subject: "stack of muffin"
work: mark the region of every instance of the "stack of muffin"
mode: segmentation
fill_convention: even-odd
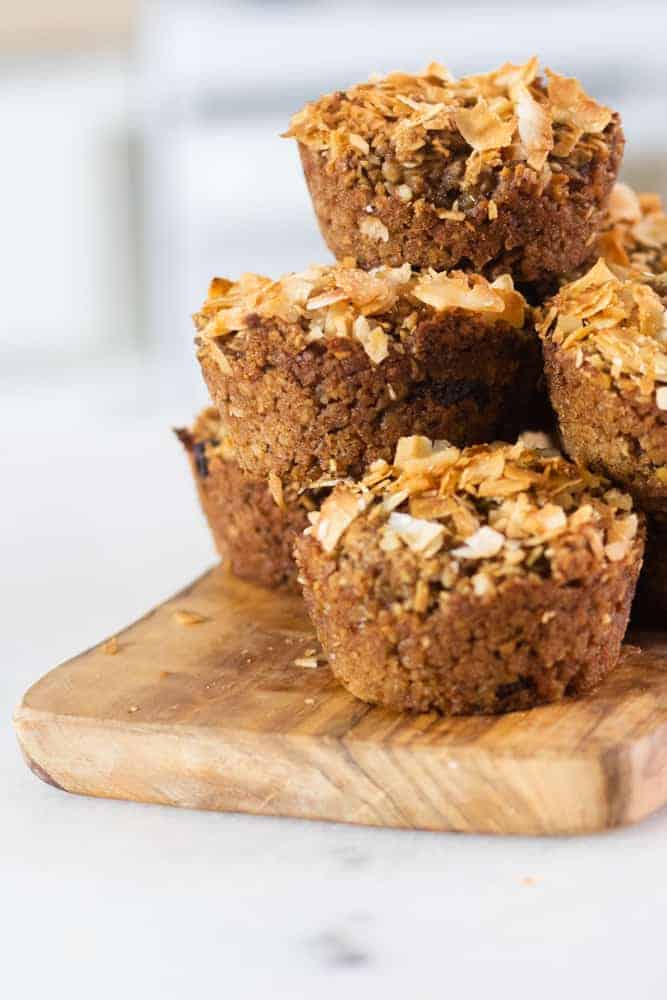
[[[356,696],[395,708],[460,714],[525,708],[591,689],[617,662],[642,562],[648,514],[650,545],[641,586],[643,608],[660,615],[667,605],[667,581],[660,550],[667,544],[667,404],[666,285],[667,221],[655,196],[639,196],[616,182],[624,141],[618,115],[589,97],[576,80],[547,71],[545,83],[535,60],[458,80],[437,63],[420,75],[396,73],[321,98],[294,116],[287,135],[296,138],[322,235],[338,261],[274,280],[248,273],[235,282],[216,278],[196,319],[198,356],[213,404],[182,437],[218,549],[236,574],[267,587],[301,588],[332,671]],[[557,423],[565,458],[546,439]]]

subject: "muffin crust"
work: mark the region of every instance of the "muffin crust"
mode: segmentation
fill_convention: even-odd
[[[547,83],[542,82],[535,57],[519,67],[508,63],[491,73],[457,80],[439,64],[432,64],[421,74],[394,73],[320,98],[293,116],[287,135],[298,140],[305,176],[324,239],[338,259],[351,254],[365,268],[383,264],[479,271],[491,276],[510,271],[518,282],[535,282],[575,269],[591,257],[607,199],[619,169],[624,141],[618,116],[589,97],[576,80],[547,71]]]
[[[644,546],[644,525],[629,496],[551,452],[530,451],[520,443],[460,449],[414,437],[400,441],[393,467],[377,461],[362,482],[341,484],[311,518],[312,526],[296,543],[296,554],[306,602],[335,675],[358,697],[397,709],[436,710],[449,714],[492,713],[525,708],[591,689],[615,665],[626,626]]]
[[[572,459],[612,478],[632,492],[640,506],[656,516],[667,516],[667,368],[665,308],[660,298],[642,278],[615,272],[601,259],[585,276],[565,286],[546,306],[538,327],[543,344],[546,377],[551,401],[557,415],[564,448]]]
[[[284,587],[290,590],[298,590],[292,547],[295,539],[308,524],[307,513],[315,508],[314,494],[286,498],[272,489],[266,480],[249,477],[239,466],[216,408],[209,408],[201,413],[191,429],[180,429],[175,431],[187,451],[201,506],[211,531],[216,548],[223,560],[228,561],[235,575],[268,588]]]
[[[478,275],[413,273],[408,266],[365,272],[345,263],[286,276],[276,282],[257,276],[244,276],[237,284],[214,280],[208,300],[196,318],[198,355],[212,398],[223,416],[240,465],[252,476],[277,475],[285,489],[300,490],[324,476],[358,476],[375,458],[391,459],[398,438],[413,432],[447,438],[460,445],[512,434],[536,421],[542,399],[538,387],[541,378],[539,342],[534,333],[531,311],[507,275],[491,283]]]

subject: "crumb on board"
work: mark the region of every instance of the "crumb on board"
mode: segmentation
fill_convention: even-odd
[[[173,614],[174,619],[179,625],[188,626],[198,625],[210,621],[210,619],[205,616],[193,611],[185,609],[177,609]]]
[[[119,646],[118,641],[116,636],[113,636],[103,643],[102,648],[102,652],[106,655],[116,655],[119,651]]]
[[[318,661],[316,657],[311,656],[309,657],[302,657],[296,658],[293,662],[294,666],[299,667],[305,669],[316,669],[318,666]]]
[[[323,652],[315,647],[309,647],[304,650],[303,655],[298,657],[293,660],[293,665],[305,669],[315,669],[326,664],[326,658]]]

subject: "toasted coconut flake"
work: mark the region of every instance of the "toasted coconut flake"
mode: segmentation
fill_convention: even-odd
[[[631,288],[631,293],[638,308],[638,318],[639,332],[643,335],[649,337],[656,337],[663,331],[665,318],[665,309],[655,292],[646,285],[634,284]]]
[[[413,292],[416,298],[439,311],[457,308],[475,312],[489,312],[501,314],[505,308],[505,302],[501,294],[479,275],[465,275],[461,272],[443,273],[430,274],[420,278]]]
[[[656,391],[656,404],[659,410],[667,411],[667,386],[660,386]]]
[[[482,452],[471,459],[462,472],[459,485],[464,486],[478,485],[486,480],[495,480],[501,478],[505,469],[506,459],[504,452],[499,449],[494,451]]]
[[[514,93],[516,87],[533,83],[539,71],[539,61],[535,55],[523,64],[515,64],[507,62],[497,69],[487,74],[466,77],[462,80],[462,84],[472,85],[487,97],[492,98]]]
[[[366,156],[370,153],[370,147],[367,141],[360,136],[354,133],[349,133],[348,140],[352,147]]]
[[[479,98],[476,104],[471,108],[463,108],[455,114],[454,120],[458,129],[465,140],[473,150],[481,152],[488,150],[503,148],[511,144],[515,130],[516,122],[513,117],[507,121],[503,121],[490,107],[487,101],[483,98]]]
[[[466,539],[465,544],[452,550],[452,555],[460,559],[481,559],[493,557],[499,553],[505,542],[504,536],[492,528],[484,525]]]
[[[632,234],[637,242],[648,247],[659,248],[663,248],[667,247],[667,217],[660,212],[646,215],[633,226]]]
[[[358,316],[353,325],[353,333],[357,340],[359,340],[371,361],[375,364],[379,364],[388,356],[389,350],[389,338],[380,326],[376,326],[372,327],[365,316]]]
[[[532,95],[525,85],[520,85],[514,94],[519,136],[524,147],[528,164],[538,172],[542,170],[553,147],[553,134],[550,115],[547,107],[539,103]]]
[[[234,283],[231,280],[220,277],[214,277],[210,283],[208,291],[208,299],[215,299],[224,296]]]
[[[631,261],[626,250],[624,236],[623,232],[620,226],[616,226],[603,232],[598,238],[597,247],[598,253],[611,265],[616,265],[623,268],[631,268]]]
[[[429,64],[424,71],[424,75],[427,77],[434,77],[446,83],[454,83],[456,78],[451,73],[444,65],[435,61]]]
[[[444,529],[441,524],[416,518],[408,514],[392,512],[388,518],[388,528],[397,536],[414,552],[418,553],[428,549],[433,554],[437,551],[436,544],[439,549],[444,537]]]
[[[375,241],[388,242],[389,238],[389,232],[386,226],[377,218],[370,216],[365,216],[361,219],[359,227],[362,234]]]
[[[451,497],[445,497],[437,495],[429,496],[417,495],[410,498],[409,511],[412,516],[418,518],[426,520],[437,520],[443,518],[448,518],[453,515],[456,504]]]
[[[576,81],[550,74],[551,101],[546,96],[536,57],[519,66],[508,62],[492,72],[455,79],[443,68],[433,62],[422,74],[392,73],[320,98],[293,116],[286,135],[324,156],[328,165],[347,158],[374,193],[395,196],[408,205],[422,206],[421,176],[444,157],[462,167],[457,185],[461,193],[479,185],[481,178],[504,169],[508,160],[517,168],[522,150],[530,168],[539,172],[544,185],[552,178],[549,164],[570,156],[579,145],[587,155],[596,149],[597,136],[611,120],[611,112],[593,101]],[[457,206],[439,206],[437,214],[452,221],[465,222],[466,216]],[[493,220],[493,205],[489,204],[489,218]]]
[[[332,268],[333,276],[339,287],[345,291],[351,303],[368,315],[374,314],[388,310],[393,306],[407,281],[404,268],[379,268],[369,272],[356,268],[342,267],[344,268]]]
[[[443,442],[436,442],[430,454],[424,456],[405,460],[402,466],[402,470],[407,480],[425,474],[429,476],[441,476],[456,463],[460,456],[460,449]]]
[[[663,205],[661,195],[655,192],[640,192],[638,196],[642,213],[646,213],[649,214],[663,211]]]
[[[396,448],[394,460],[394,466],[399,470],[404,468],[407,462],[415,459],[430,458],[433,453],[433,447],[430,439],[423,436],[414,435],[409,437],[403,437],[399,439]]]
[[[546,74],[548,81],[547,91],[551,102],[555,121],[570,125],[589,133],[602,133],[612,119],[611,110],[599,104],[585,92],[578,80],[561,76],[547,69]]]
[[[525,516],[524,523],[526,530],[542,540],[548,539],[565,528],[567,524],[567,516],[562,507],[552,503],[549,503]]]
[[[608,373],[610,382],[630,379],[644,396],[651,396],[656,382],[667,382],[667,354],[665,350],[665,307],[658,296],[643,278],[639,281],[632,273],[616,276],[601,258],[586,276],[563,287],[543,314],[537,329],[543,339],[550,338],[564,351],[575,350],[575,366],[580,367],[586,362],[598,371]]]
[[[650,284],[667,304],[667,218],[663,212],[661,199],[658,195],[647,193],[637,194],[625,185],[616,185],[612,193],[608,213],[609,224],[598,239],[598,252],[613,266],[623,269],[619,276],[630,274]]]
[[[386,524],[383,528],[379,544],[381,549],[386,552],[398,551],[402,545],[401,539],[399,537],[395,532],[391,531]]]
[[[381,506],[383,512],[390,512],[401,506],[409,497],[409,491],[405,489],[395,491],[395,493],[389,493],[384,499]]]
[[[605,546],[605,554],[611,562],[618,562],[624,559],[630,550],[631,546],[630,541],[616,541]]]
[[[504,303],[504,307],[501,320],[520,330],[525,324],[527,304],[523,296],[514,287],[513,281],[510,275],[506,274],[500,276],[492,282],[490,287],[502,297]]]
[[[449,446],[416,437],[404,440],[398,450],[401,467],[379,468],[365,483],[345,485],[352,517],[356,516],[354,495],[365,505],[365,525],[377,527],[379,548],[389,558],[406,546],[420,559],[415,589],[402,599],[408,610],[424,609],[430,605],[434,587],[482,597],[491,594],[518,573],[545,576],[559,573],[563,556],[587,545],[588,557],[601,566],[640,554],[639,521],[631,497],[591,473],[578,468],[557,454],[529,449],[523,443],[482,445],[463,449],[447,468],[437,467],[434,459]],[[348,555],[352,555],[366,537],[357,534]]]
[[[491,576],[485,572],[479,572],[472,577],[471,581],[475,595],[481,597],[493,595],[496,591],[496,586]]]
[[[351,488],[344,486],[339,486],[334,491],[323,503],[318,520],[314,526],[314,536],[326,552],[333,552],[341,538],[347,529],[365,508],[368,500],[362,495],[355,493]]]
[[[642,212],[639,197],[632,188],[621,182],[617,182],[612,189],[609,199],[607,212],[612,223],[623,222],[637,223],[642,218]]]
[[[591,287],[598,287],[603,285],[608,282],[612,282],[616,280],[615,276],[604,261],[601,257],[596,263],[588,272],[575,282],[568,287],[573,291],[581,292]]]
[[[350,260],[331,266],[312,267],[298,274],[289,274],[276,281],[257,275],[245,275],[222,294],[206,302],[195,320],[199,333],[198,341],[200,357],[212,358],[227,377],[233,377],[233,359],[240,337],[222,350],[222,338],[256,330],[258,317],[273,323],[282,337],[297,352],[304,350],[311,344],[332,339],[355,337],[363,346],[373,363],[380,364],[389,354],[391,340],[397,342],[399,352],[423,318],[431,318],[431,309],[462,308],[478,312],[487,322],[501,320],[517,327],[524,325],[526,302],[514,288],[510,276],[502,276],[491,284],[479,275],[447,274],[413,274],[409,264],[394,268],[381,267],[368,271],[356,268]],[[389,396],[395,391],[388,386]]]
[[[321,309],[345,300],[348,296],[346,292],[339,288],[337,288],[311,297],[306,304],[306,309],[310,311]]]
[[[374,486],[389,475],[391,471],[391,466],[383,459],[378,459],[371,463],[367,472],[363,479],[363,485],[370,487]]]
[[[613,488],[605,492],[604,497],[605,501],[617,509],[628,511],[631,511],[633,506],[632,500],[628,494],[625,494],[615,488]]]

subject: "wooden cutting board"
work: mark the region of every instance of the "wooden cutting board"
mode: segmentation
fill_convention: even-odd
[[[592,696],[508,716],[447,719],[432,714],[402,715],[365,705],[339,687],[325,665],[311,670],[293,663],[317,647],[300,599],[252,587],[217,567],[107,643],[92,649],[48,673],[27,692],[14,718],[26,762],[39,777],[62,789],[76,793],[204,809],[324,819],[380,826],[493,833],[551,834],[593,831],[639,820],[667,802],[667,635],[641,634],[641,649],[627,645],[614,675]]]

